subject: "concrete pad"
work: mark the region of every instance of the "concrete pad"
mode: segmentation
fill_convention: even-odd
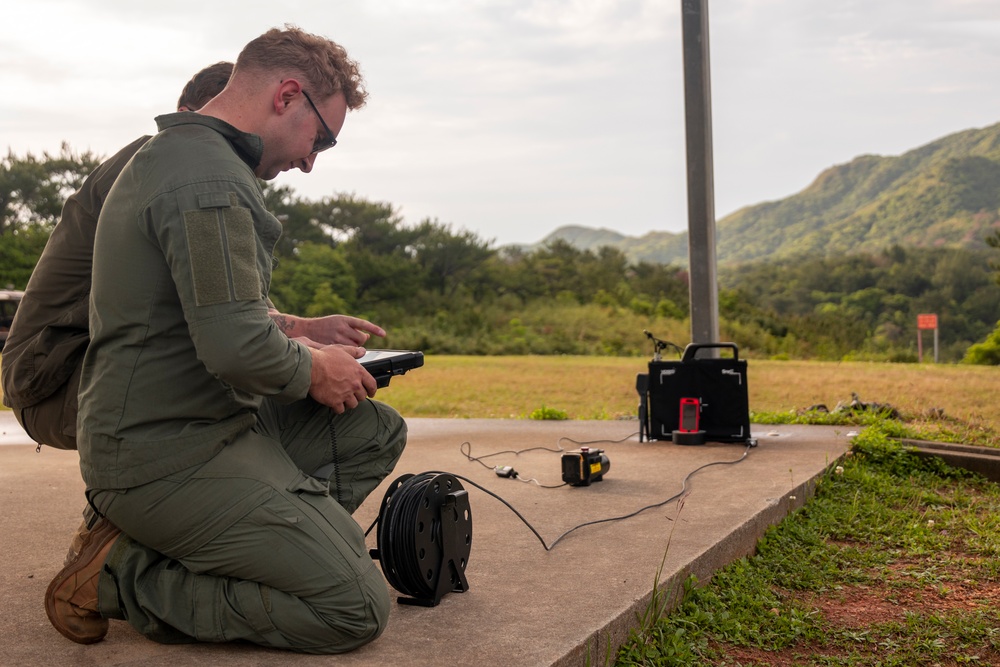
[[[242,644],[166,646],[150,642],[122,622],[112,621],[107,639],[90,647],[73,644],[51,628],[41,604],[45,589],[61,565],[84,503],[76,453],[43,448],[37,453],[7,412],[0,412],[0,527],[3,537],[0,571],[6,613],[0,616],[0,664],[97,665],[311,665],[579,665],[604,663],[608,651],[623,641],[650,599],[657,570],[663,562],[662,588],[673,594],[691,573],[704,583],[720,567],[751,552],[765,529],[805,502],[821,472],[845,453],[849,441],[842,427],[753,425],[760,446],[749,450],[741,444],[674,445],[668,442],[639,443],[636,421],[549,421],[410,419],[410,442],[396,470],[354,515],[366,530],[376,517],[387,485],[404,473],[445,471],[460,477],[472,505],[473,542],[467,570],[468,592],[446,594],[437,607],[394,605],[387,631],[376,641],[352,653],[338,657],[304,656]],[[604,449],[612,464],[604,480],[585,487],[548,488],[501,477],[461,453],[465,442],[474,456],[532,448],[577,450],[582,442]],[[540,450],[488,457],[488,465],[512,465],[524,479],[536,478],[541,485],[561,484],[561,452]],[[578,524],[623,516],[656,505],[628,519],[598,523],[573,531],[549,551],[509,508],[472,485],[473,481],[506,499],[532,524],[547,544]],[[373,530],[368,545],[377,546]]]

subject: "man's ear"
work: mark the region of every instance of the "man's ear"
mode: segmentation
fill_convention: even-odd
[[[302,87],[300,83],[294,79],[283,79],[275,91],[273,101],[275,111],[279,114],[284,114],[288,109],[291,100],[301,93]]]

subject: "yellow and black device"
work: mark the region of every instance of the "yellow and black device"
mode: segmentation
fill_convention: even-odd
[[[610,462],[604,450],[581,447],[580,449],[565,453],[562,457],[562,477],[564,482],[572,486],[587,486],[594,482],[601,481],[610,468]]]

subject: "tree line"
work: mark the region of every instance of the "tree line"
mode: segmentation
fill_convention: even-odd
[[[423,349],[428,354],[548,354],[649,355],[653,348],[645,331],[682,347],[689,339],[688,272],[674,265],[628,260],[621,250],[609,247],[583,251],[561,240],[537,248],[498,247],[474,233],[431,218],[407,225],[393,205],[342,193],[313,201],[299,197],[288,187],[266,184],[264,193],[270,210],[282,221],[285,230],[276,249],[271,298],[281,311],[308,316],[343,311],[373,320],[390,331],[386,347]],[[927,312],[939,315],[942,361],[962,361],[976,345],[988,347],[1000,310],[1000,291],[990,250],[891,247],[877,254],[795,258],[723,267],[720,271],[720,319],[723,338],[737,343],[745,357],[916,361],[916,314]],[[67,197],[100,160],[90,153],[77,154],[64,145],[58,155],[11,155],[0,161],[0,283],[23,288]],[[998,364],[987,354],[971,360]]]

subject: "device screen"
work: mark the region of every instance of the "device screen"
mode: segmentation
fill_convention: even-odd
[[[366,365],[372,362],[378,361],[398,356],[409,355],[413,352],[397,350],[368,350],[364,356],[358,359],[359,363]]]

